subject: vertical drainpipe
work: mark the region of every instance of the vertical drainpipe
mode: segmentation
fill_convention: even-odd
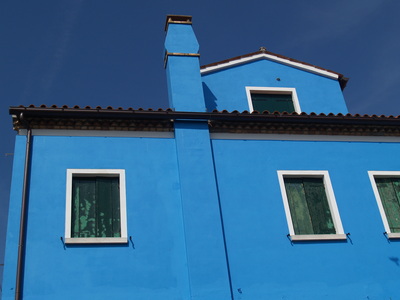
[[[27,130],[26,150],[25,155],[24,175],[23,180],[22,199],[21,208],[20,223],[19,238],[18,251],[17,270],[16,275],[15,300],[19,300],[22,299],[22,295],[23,273],[25,253],[26,227],[26,223],[28,203],[28,195],[27,195],[30,173],[30,168],[31,141],[32,131],[28,123],[24,118],[23,112],[19,116],[19,121],[24,124]]]

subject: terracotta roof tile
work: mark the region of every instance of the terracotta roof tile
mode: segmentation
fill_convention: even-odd
[[[14,130],[26,129],[28,121],[30,128],[38,129],[89,130],[118,131],[173,131],[173,124],[175,120],[207,120],[212,133],[254,133],[316,135],[379,136],[400,137],[400,116],[386,116],[350,114],[318,114],[314,112],[308,114],[304,112],[300,113],[259,112],[235,111],[230,112],[226,110],[209,112],[178,112],[171,109],[125,109],[108,107],[104,108],[99,107],[93,108],[75,106],[71,107],[64,105],[60,107],[42,105],[38,107],[31,105],[27,107],[22,106],[10,107],[10,112],[13,116]],[[19,119],[22,113],[26,122]]]
[[[114,113],[123,112],[141,112],[150,114],[153,113],[157,114],[161,113],[192,114],[203,114],[208,116],[225,114],[223,115],[237,115],[241,116],[250,115],[268,115],[291,116],[325,117],[326,118],[347,118],[370,119],[372,118],[377,119],[399,119],[400,117],[391,115],[389,116],[372,114],[374,115],[363,114],[365,115],[346,113],[348,114],[337,113],[339,114],[330,113],[329,114],[312,112],[308,113],[304,112],[299,113],[295,112],[290,113],[286,112],[279,112],[275,111],[273,112],[265,111],[261,112],[257,111],[250,112],[246,110],[240,112],[236,110],[232,111],[224,110],[220,111],[215,109],[211,112],[183,112],[175,111],[170,108],[164,109],[160,108],[156,109],[148,108],[149,109],[139,108],[135,109],[131,107],[125,109],[121,107],[115,108],[111,106],[104,108],[100,106],[93,108],[89,106],[80,107],[79,105],[70,106],[66,105],[59,106],[55,105],[47,106],[43,104],[38,107],[32,104],[28,106],[18,105],[20,106],[10,107],[10,113],[17,110],[20,111],[29,112],[40,111],[44,113],[46,112],[57,111],[61,112],[63,111],[72,113],[76,112],[77,113],[85,111],[95,111],[101,113],[107,114],[107,112],[116,112]]]

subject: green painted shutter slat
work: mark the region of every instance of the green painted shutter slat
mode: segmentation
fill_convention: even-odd
[[[74,199],[72,211],[72,218],[71,222],[72,226],[72,237],[96,237],[96,209],[95,186],[95,178],[91,177],[84,178],[78,177],[73,179],[73,199]]]
[[[113,202],[113,206],[111,218],[112,218],[112,229],[111,236],[116,237],[121,237],[121,233],[120,206],[120,193],[119,182],[119,178],[112,178],[114,179],[111,184],[111,198]]]
[[[303,182],[301,178],[285,178],[285,187],[289,204],[290,211],[295,234],[313,234],[313,228],[311,220],[303,186]]]
[[[400,197],[400,178],[375,178],[380,197],[383,205],[386,216],[391,232],[400,232],[400,205],[399,201]]]
[[[333,221],[325,189],[323,178],[310,178],[306,177],[302,178],[285,178],[284,181],[293,225],[295,234],[335,234],[336,232]]]
[[[96,192],[98,205],[97,216],[97,225],[98,229],[97,234],[98,237],[108,237],[112,236],[111,231],[112,224],[109,223],[112,221],[112,202],[110,198],[111,188],[109,178],[104,178],[98,177],[96,183]]]
[[[121,237],[120,218],[119,177],[99,177],[79,177],[73,178],[72,197],[71,236],[74,237]]]
[[[394,232],[400,232],[400,178],[393,178],[392,182],[396,197],[397,202],[394,203],[396,204],[395,208],[396,212],[394,217],[393,215],[393,219],[391,231]]]
[[[303,183],[304,187],[310,215],[312,221],[314,234],[334,234],[336,233],[328,202],[324,185],[323,178],[303,178]]]
[[[253,105],[253,109],[261,112],[265,111],[274,112],[274,111],[283,112],[285,111],[290,113],[295,111],[291,94],[260,94],[252,93],[251,96]]]
[[[79,223],[80,216],[79,203],[79,192],[80,188],[78,183],[74,180],[73,179],[72,188],[72,197],[71,218],[71,236],[74,237],[78,237],[79,235],[80,228]]]

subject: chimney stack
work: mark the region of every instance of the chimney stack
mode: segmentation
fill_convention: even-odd
[[[169,102],[170,108],[179,111],[185,111],[204,112],[206,111],[200,71],[199,56],[199,45],[192,27],[192,16],[168,15],[166,21],[165,29],[166,33],[165,46],[165,65],[167,76]]]

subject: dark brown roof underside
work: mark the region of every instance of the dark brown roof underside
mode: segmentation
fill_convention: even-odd
[[[391,116],[362,115],[322,114],[272,113],[266,112],[260,113],[256,112],[250,113],[246,111],[242,112],[214,111],[209,113],[203,112],[177,112],[170,109],[164,110],[122,109],[104,108],[54,107],[24,107],[10,107],[10,113],[13,117],[13,125],[15,130],[26,129],[28,126],[33,129],[91,130],[120,131],[173,131],[174,122],[193,120],[207,121],[211,132],[238,133],[258,133],[320,135],[381,136],[400,136],[400,118]]]

